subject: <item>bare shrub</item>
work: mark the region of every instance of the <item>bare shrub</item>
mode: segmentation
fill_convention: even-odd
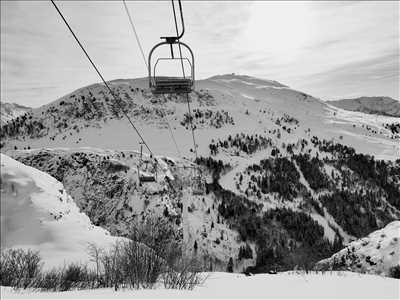
[[[198,260],[194,258],[182,257],[176,261],[174,265],[169,267],[162,275],[163,283],[165,288],[170,289],[187,289],[192,290],[196,286],[202,284],[205,280],[207,276],[201,272],[202,270],[202,266]]]
[[[122,241],[115,244],[113,248],[108,251],[98,248],[92,244],[90,247],[90,254],[96,265],[95,275],[100,286],[108,287],[112,287],[116,290],[121,287],[140,288],[152,288],[157,281],[161,272],[167,267],[165,260],[158,255],[154,250],[143,244],[133,241]]]
[[[149,216],[142,222],[137,221],[133,224],[129,238],[133,241],[143,244],[154,250],[157,255],[161,257],[169,264],[182,255],[181,246],[175,228],[167,219],[162,217]]]
[[[31,250],[15,249],[9,249],[1,252],[0,263],[0,285],[27,288],[31,283],[40,273],[42,264],[41,265],[41,260],[38,252],[35,252]]]

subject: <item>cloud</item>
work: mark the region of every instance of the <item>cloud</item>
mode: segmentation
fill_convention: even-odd
[[[399,98],[398,81],[399,31],[399,2],[347,1],[310,2],[248,1],[184,1],[183,5],[186,28],[184,39],[192,48],[196,56],[197,78],[205,78],[216,74],[236,72],[276,80],[300,90],[328,99],[356,93],[363,95],[384,95]],[[100,81],[99,79],[49,2],[11,1],[1,1],[1,8],[1,96],[15,102],[27,105],[46,103],[85,85]],[[85,1],[59,1],[57,2],[89,53],[107,79],[142,77],[146,75],[146,70],[123,7],[120,1],[103,2]],[[145,52],[158,42],[160,36],[171,35],[175,31],[170,1],[127,1],[128,6],[132,15]]]

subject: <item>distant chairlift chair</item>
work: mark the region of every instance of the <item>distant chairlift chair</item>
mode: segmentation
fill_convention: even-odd
[[[155,174],[151,173],[148,172],[148,164],[147,160],[145,163],[141,158],[139,165],[138,164],[138,169],[139,183],[154,182],[156,182],[157,178],[157,161],[156,163],[156,167]],[[145,170],[147,171],[143,172],[143,166],[144,162],[146,165]]]

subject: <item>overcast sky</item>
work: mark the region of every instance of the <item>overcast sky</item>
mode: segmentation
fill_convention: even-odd
[[[313,2],[211,1],[182,1],[187,30],[183,40],[193,48],[196,56],[197,78],[206,78],[217,74],[232,73],[244,74],[279,81],[294,88],[326,100],[362,96],[390,96],[399,100],[399,2],[366,1],[352,2],[317,1]],[[54,100],[78,88],[100,81],[49,1],[1,1],[1,100],[36,107]],[[58,5],[107,80],[119,78],[133,78],[146,76],[146,70],[121,1],[103,2],[57,1]],[[159,36],[173,33],[171,1],[129,1],[128,6],[132,15],[146,55],[153,45],[159,41]]]

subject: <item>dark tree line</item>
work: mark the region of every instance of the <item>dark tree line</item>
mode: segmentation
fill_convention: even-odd
[[[227,139],[223,140],[219,140],[215,142],[212,142],[209,146],[211,155],[216,155],[219,151],[220,148],[228,149],[232,149],[237,151],[241,151],[247,154],[252,154],[259,150],[267,148],[272,146],[272,139],[268,137],[268,138],[258,134],[252,135],[241,133],[234,136],[229,135]]]
[[[263,194],[272,193],[277,193],[285,199],[291,200],[299,195],[300,190],[304,189],[304,186],[299,182],[300,176],[296,168],[291,160],[285,157],[273,158],[261,160],[259,165],[253,165],[248,167],[247,171],[252,171],[260,175],[251,177],[252,181],[254,181]]]
[[[323,167],[323,162],[316,157],[311,158],[309,154],[301,154],[297,155],[292,156],[296,161],[300,168],[305,178],[309,184],[312,189],[317,191],[323,189],[329,188],[329,179],[321,170]]]

